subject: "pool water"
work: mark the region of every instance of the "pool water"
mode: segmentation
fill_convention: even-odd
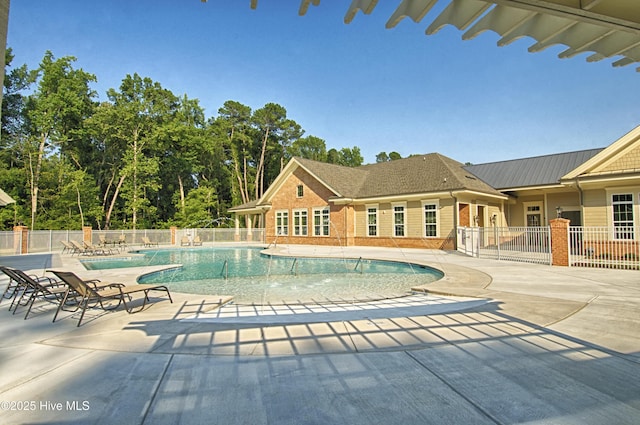
[[[365,259],[305,258],[270,256],[262,253],[263,248],[202,248],[198,249],[165,249],[140,251],[141,256],[82,261],[85,267],[92,270],[128,267],[142,267],[156,265],[181,264],[182,267],[146,275],[138,279],[140,283],[166,284],[172,291],[208,295],[233,295],[235,303],[276,303],[346,301],[387,298],[407,295],[412,287],[429,283],[442,278],[442,272],[429,267],[406,263]]]

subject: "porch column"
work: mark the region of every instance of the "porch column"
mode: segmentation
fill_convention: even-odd
[[[558,218],[550,220],[551,234],[551,245],[552,265],[563,266],[569,266],[569,226],[570,220],[562,218]]]
[[[234,239],[236,242],[240,240],[240,221],[237,213],[235,216],[235,228]]]
[[[251,215],[247,215],[247,219],[246,217],[247,223],[247,242],[252,241],[252,222]]]

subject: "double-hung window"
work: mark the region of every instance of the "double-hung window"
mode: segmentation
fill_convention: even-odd
[[[424,237],[437,237],[437,215],[438,205],[435,203],[423,203],[424,223]]]
[[[394,236],[399,237],[404,237],[405,235],[406,218],[405,213],[405,205],[394,205],[393,208],[393,219],[394,227],[393,231]]]
[[[633,194],[613,194],[612,197],[613,221],[613,225],[614,239],[634,239],[634,228],[633,199]]]
[[[314,230],[314,236],[330,236],[330,212],[329,207],[324,207],[322,208],[317,208],[313,210]]]
[[[367,236],[378,236],[378,210],[377,206],[366,206],[367,216]]]
[[[305,209],[297,209],[293,211],[293,232],[294,236],[308,236],[308,211]]]
[[[280,235],[284,236],[288,235],[289,225],[289,214],[288,210],[279,210],[275,212],[276,218],[276,235]]]

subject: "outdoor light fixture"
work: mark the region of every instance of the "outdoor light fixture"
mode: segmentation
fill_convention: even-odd
[[[562,218],[562,214],[563,210],[562,207],[558,206],[556,208],[557,218]]]

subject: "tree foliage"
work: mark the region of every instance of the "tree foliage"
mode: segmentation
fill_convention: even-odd
[[[358,147],[327,150],[326,141],[312,135],[304,136],[304,128],[288,116],[285,107],[271,102],[256,110],[230,99],[218,111],[217,116],[207,118],[197,99],[176,95],[157,82],[134,73],[124,77],[119,87],[107,90],[105,101],[99,102],[90,85],[98,80],[94,75],[75,67],[75,57],[55,58],[51,52],[46,52],[38,69],[30,70],[24,65],[14,68],[12,50],[7,48],[0,146],[0,186],[18,202],[0,209],[0,230],[24,223],[35,229],[77,229],[85,225],[100,229],[137,228],[159,228],[175,225],[182,227],[198,227],[222,222],[231,206],[251,202],[261,196],[293,156],[349,166],[360,166],[364,161]]]

